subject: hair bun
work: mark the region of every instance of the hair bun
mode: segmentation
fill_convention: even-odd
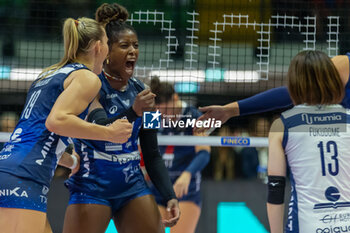
[[[111,4],[105,3],[99,7],[96,11],[95,17],[98,22],[103,24],[106,25],[113,21],[124,22],[128,19],[129,15],[129,14],[125,7],[122,6],[116,3]]]

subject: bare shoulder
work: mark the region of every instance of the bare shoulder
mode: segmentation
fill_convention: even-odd
[[[333,56],[332,61],[333,63],[337,69],[339,73],[341,78],[344,85],[348,82],[349,76],[349,60],[348,56],[344,55],[339,55],[334,57]]]
[[[284,125],[281,119],[282,118],[279,118],[275,120],[272,124],[270,129],[269,138],[276,137],[280,138],[282,139],[284,132]]]
[[[89,70],[85,69],[81,69],[76,71],[75,71],[71,74],[73,78],[76,78],[81,79],[87,82],[90,82],[101,83],[101,82],[97,75]]]
[[[97,75],[89,70],[85,69],[81,69],[73,72],[68,76],[65,82],[65,88],[70,85],[73,81],[74,79],[74,83],[76,83],[82,86],[83,87],[89,88],[90,87],[95,87],[100,88],[101,86],[101,82]]]

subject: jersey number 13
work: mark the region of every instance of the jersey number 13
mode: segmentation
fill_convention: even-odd
[[[337,175],[339,171],[339,167],[338,154],[337,146],[336,142],[332,141],[328,141],[324,146],[324,141],[320,141],[317,146],[319,148],[320,152],[321,163],[322,171],[322,176],[326,176],[327,170],[330,175],[335,176]],[[326,155],[330,155],[331,162],[330,160],[330,162],[326,164],[325,159],[325,153],[326,151]]]

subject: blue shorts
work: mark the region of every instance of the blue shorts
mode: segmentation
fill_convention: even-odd
[[[49,191],[49,187],[38,183],[32,180],[27,179],[18,177],[4,172],[0,172],[0,207],[8,208],[12,208],[27,209],[40,211],[46,213],[47,209],[47,195]]]
[[[143,196],[152,194],[150,190],[146,188],[141,191],[135,194],[130,195],[128,196],[117,198],[111,198],[107,199],[95,196],[81,192],[71,192],[69,203],[69,205],[72,204],[99,204],[109,206],[112,210],[112,216],[124,206],[132,200]]]

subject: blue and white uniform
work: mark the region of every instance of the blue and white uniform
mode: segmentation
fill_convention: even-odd
[[[174,146],[171,145],[167,146],[159,146],[160,154],[161,154],[166,167],[167,167],[171,181],[173,185],[178,178],[188,167],[196,156],[195,147],[193,146]],[[179,199],[179,201],[191,201],[201,207],[200,187],[201,179],[201,171],[197,171],[192,175],[188,191],[188,194]],[[186,102],[182,102],[183,110],[180,117],[179,121],[185,121],[192,119],[197,119],[201,114],[198,109],[192,106],[187,106]],[[163,128],[159,129],[159,134],[164,135],[193,135],[193,128],[189,127],[185,128],[176,128],[171,127],[167,128]],[[152,184],[151,190],[155,196],[157,203],[161,205],[166,206],[167,204],[160,194],[156,188]],[[206,163],[209,161],[204,161],[202,162]],[[205,163],[203,167],[205,167]]]
[[[48,131],[45,126],[45,122],[58,96],[62,93],[64,89],[63,85],[66,78],[74,71],[88,68],[82,64],[75,63],[68,64],[41,80],[40,77],[32,84],[28,92],[25,106],[18,123],[8,142],[0,152],[0,207],[33,209],[46,212],[46,206],[47,194],[49,190],[50,182],[53,176],[59,159],[65,150],[68,138],[59,136],[52,132]],[[87,113],[87,108],[79,117],[84,118]]]
[[[285,230],[289,233],[325,233],[346,232],[350,231],[350,153],[349,149],[350,135],[350,127],[349,123],[350,111],[345,109],[339,105],[325,106],[313,106],[299,105],[281,114],[281,118],[285,128],[283,140],[283,145],[286,155],[287,165],[290,170],[291,186],[291,198],[288,208],[289,208],[287,221]]]
[[[91,203],[98,204],[102,204],[112,207],[112,213],[118,210],[129,201],[139,196],[150,194],[140,168],[140,155],[138,149],[138,136],[142,121],[141,116],[133,122],[133,129],[132,134],[126,143],[120,144],[103,141],[81,140],[74,140],[75,151],[80,155],[80,169],[77,173],[67,180],[66,184],[71,193],[70,204],[74,204],[78,203],[85,204]],[[129,78],[127,88],[122,91],[115,90],[110,85],[104,74],[102,72],[99,76],[102,82],[99,101],[106,111],[109,118],[117,115],[132,107],[134,100],[138,93],[144,89],[144,84],[135,78]]]

